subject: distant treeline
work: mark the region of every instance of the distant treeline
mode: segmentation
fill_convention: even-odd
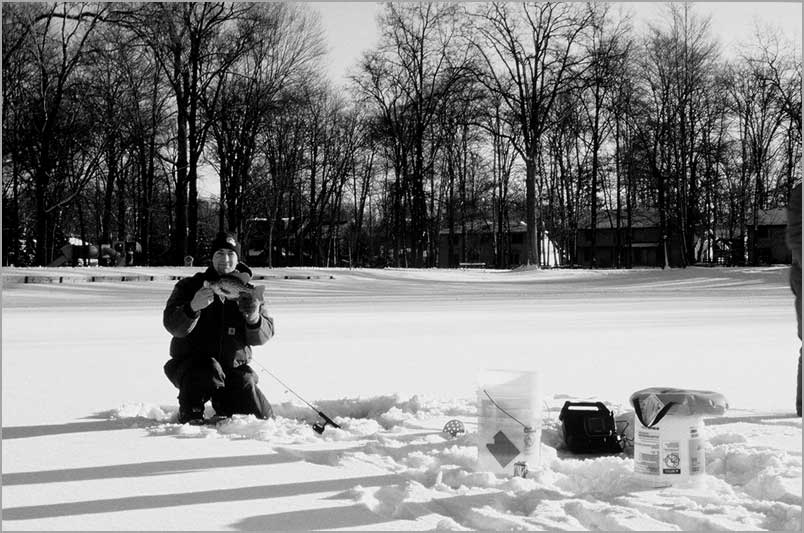
[[[661,240],[681,243],[682,266],[702,260],[697,242],[720,237],[743,241],[762,210],[785,205],[792,186],[801,177],[801,46],[764,30],[727,59],[694,4],[667,4],[663,21],[637,33],[626,14],[627,4],[537,3],[389,3],[379,15],[380,41],[353,66],[350,82],[342,88],[326,77],[327,43],[317,14],[302,3],[3,3],[3,264],[46,265],[71,238],[94,244],[137,241],[142,264],[181,264],[186,254],[203,260],[210,237],[220,229],[232,231],[268,265],[438,266],[440,241],[446,239],[450,265],[467,259],[454,246],[460,233],[482,229],[493,236],[496,266],[510,267],[510,227],[526,223],[524,264],[544,264],[538,244],[548,234],[570,265],[576,263],[579,229],[591,238],[593,261],[599,215],[617,218],[609,227],[628,228],[637,209],[658,211]],[[199,179],[219,176],[220,190],[214,198],[199,196]],[[757,261],[749,244],[744,260]]]

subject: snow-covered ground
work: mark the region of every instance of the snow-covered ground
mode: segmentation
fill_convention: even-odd
[[[262,276],[278,336],[254,352],[256,360],[337,421],[343,429],[327,428],[320,437],[309,427],[316,415],[268,375],[261,372],[261,385],[279,417],[269,422],[239,416],[215,428],[176,425],[176,391],[161,372],[170,338],[161,326],[161,310],[174,282],[166,278],[198,269],[4,269],[2,325],[2,517],[4,530],[266,530],[277,529],[418,530],[422,529],[793,530],[801,529],[801,419],[794,416],[796,351],[795,318],[784,266],[759,269],[450,271],[436,270],[254,270]],[[732,407],[726,416],[707,421],[706,478],[697,486],[654,489],[637,480],[629,455],[581,460],[561,451],[557,412],[566,399],[599,399],[612,406],[620,419],[633,416],[627,400],[633,391],[656,385],[723,392]],[[526,478],[504,479],[475,469],[477,424],[476,375],[487,367],[539,371],[545,406],[541,466]],[[155,276],[155,281],[77,282],[78,278],[119,271]],[[24,275],[72,276],[62,284],[11,283]],[[453,439],[440,431],[446,420],[461,419],[468,433]]]

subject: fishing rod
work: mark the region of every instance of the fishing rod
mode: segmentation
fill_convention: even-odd
[[[253,360],[251,361],[255,363],[266,373],[278,382],[290,392],[314,411],[324,420],[323,424],[317,421],[312,426],[313,430],[320,434],[322,434],[328,424],[336,428],[340,429],[340,426],[324,413],[313,405],[303,398],[291,388],[275,375],[268,370],[260,362]]]

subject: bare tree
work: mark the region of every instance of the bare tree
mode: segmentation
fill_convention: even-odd
[[[540,232],[537,222],[538,161],[543,141],[543,135],[549,126],[548,117],[558,95],[574,89],[588,62],[576,50],[579,37],[591,18],[590,12],[581,6],[561,3],[547,3],[517,5],[494,2],[479,13],[479,31],[481,38],[473,43],[487,66],[487,75],[482,78],[487,87],[501,96],[522,134],[522,141],[514,146],[526,165],[526,188],[527,264],[540,265]]]
[[[498,94],[491,94],[489,108],[491,112],[487,114],[485,121],[486,129],[491,139],[492,161],[492,178],[494,185],[492,197],[495,213],[495,251],[497,268],[505,268],[509,266],[511,245],[509,211],[510,182],[515,161],[514,138],[516,132],[511,125],[511,121],[504,118],[503,104]]]
[[[122,64],[123,83],[131,106],[124,110],[123,123],[128,125],[132,155],[137,177],[134,194],[135,234],[142,248],[142,262],[150,265],[155,259],[159,248],[167,247],[166,235],[170,233],[170,225],[165,226],[163,234],[154,217],[165,210],[161,196],[166,192],[159,182],[159,173],[160,152],[168,142],[170,129],[168,125],[170,93],[164,75],[150,51],[141,47],[130,47]]]
[[[357,148],[353,154],[352,166],[353,170],[351,180],[348,184],[352,198],[352,209],[353,217],[350,259],[350,266],[367,264],[369,250],[365,248],[370,246],[370,242],[364,242],[365,225],[371,223],[370,198],[372,187],[376,180],[378,147],[372,136],[372,124],[369,118],[357,108],[352,111],[355,115],[357,131]]]
[[[732,100],[740,118],[741,144],[743,156],[742,162],[744,179],[742,219],[746,222],[747,206],[751,206],[751,224],[755,236],[759,222],[759,212],[767,207],[767,198],[768,176],[774,155],[775,145],[784,114],[778,105],[778,93],[767,72],[767,65],[759,61],[747,61],[744,67],[734,70],[732,80]],[[757,264],[756,239],[751,239],[746,250],[748,261],[752,264]],[[752,179],[753,185],[750,196],[747,186]]]
[[[311,253],[314,264],[320,264],[323,257],[330,257],[323,249],[323,243],[327,243],[327,248],[331,246],[333,228],[340,223],[340,204],[344,187],[349,171],[356,140],[355,122],[344,111],[344,102],[335,96],[328,86],[312,87],[313,92],[307,100],[308,104],[305,109],[308,119],[307,140],[306,145],[308,149],[307,163],[308,177],[301,206],[305,208],[304,216],[306,223],[302,225],[301,238],[309,237],[312,245]],[[326,228],[330,233],[327,237],[323,233]]]
[[[53,196],[52,188],[57,185],[58,146],[63,134],[65,108],[69,104],[70,92],[76,80],[74,74],[84,58],[87,41],[98,26],[109,8],[108,4],[38,4],[30,9],[9,10],[7,5],[3,10],[4,18],[11,17],[16,25],[21,28],[4,59],[4,66],[8,65],[13,55],[24,54],[32,60],[34,66],[27,73],[26,87],[28,104],[27,110],[30,126],[28,142],[33,144],[30,160],[34,195],[34,206],[36,230],[36,263],[42,265],[49,263],[53,257],[55,219],[62,199]]]
[[[126,22],[152,50],[159,64],[166,75],[175,96],[177,144],[174,241],[174,262],[181,263],[185,254],[195,255],[197,243],[198,168],[211,124],[203,112],[202,102],[206,101],[209,108],[217,100],[221,77],[244,52],[248,41],[230,37],[237,27],[237,22],[246,19],[253,9],[253,4],[247,3],[186,3],[142,4]]]
[[[236,232],[245,244],[255,232],[265,233],[268,265],[365,263],[378,254],[396,266],[429,266],[475,260],[471,232],[490,232],[496,266],[510,264],[515,221],[527,225],[523,263],[545,265],[542,243],[548,235],[574,264],[591,243],[591,263],[603,263],[605,245],[595,224],[605,212],[615,232],[613,265],[626,266],[654,251],[631,248],[635,215],[641,211],[658,212],[657,265],[672,266],[715,260],[714,242],[727,231],[742,261],[761,262],[755,238],[762,210],[784,205],[792,185],[801,178],[801,55],[763,27],[727,71],[708,29],[708,20],[697,16],[693,3],[669,5],[662,23],[651,26],[634,47],[625,17],[602,4],[543,3],[387,4],[378,20],[382,39],[362,57],[352,92],[336,93],[327,81],[320,61],[326,44],[315,14],[306,6],[280,3],[183,3],[6,3],[3,7],[3,261],[48,264],[68,237],[80,236],[82,241],[139,238],[147,261],[177,263],[187,254],[204,255],[203,237],[218,228]],[[220,199],[204,200],[197,187],[208,165],[220,176]]]
[[[35,11],[41,8],[35,4],[8,4],[3,7],[2,48],[3,73],[2,94],[2,131],[4,159],[3,174],[3,264],[26,264],[31,260],[22,252],[26,248],[22,243],[26,234],[25,228],[32,225],[30,213],[34,210],[25,206],[28,170],[35,166],[35,154],[31,153],[34,144],[29,136],[29,102],[28,97],[32,92],[35,64],[30,35],[32,29],[30,21],[35,17]]]
[[[462,53],[455,48],[459,5],[426,3],[421,4],[389,3],[379,21],[383,30],[379,50],[366,56],[361,65],[362,74],[355,79],[356,83],[384,117],[387,127],[386,132],[392,154],[397,181],[394,187],[395,221],[398,236],[407,228],[413,265],[422,266],[428,238],[428,207],[425,183],[426,177],[432,170],[433,148],[437,143],[428,145],[427,139],[435,125],[438,114],[455,85],[468,74],[464,68],[468,59],[465,48]],[[407,260],[405,238],[395,246]],[[407,206],[409,221],[401,209],[403,205]]]
[[[565,251],[569,264],[578,264],[578,242],[585,239],[585,234],[579,235],[580,220],[587,205],[586,200],[589,196],[587,175],[589,174],[589,154],[591,143],[587,140],[590,136],[588,130],[588,121],[584,118],[585,113],[577,94],[566,93],[559,96],[554,104],[551,120],[552,126],[546,133],[545,149],[549,152],[554,183],[552,192],[556,196],[552,219],[553,235]]]
[[[284,266],[295,255],[297,265],[301,265],[303,260],[303,244],[298,232],[301,222],[299,208],[301,201],[298,184],[303,170],[306,148],[307,117],[303,111],[306,104],[299,94],[284,100],[282,105],[270,116],[270,125],[258,146],[258,154],[265,160],[263,173],[254,173],[254,187],[263,206],[260,212],[267,218],[268,226],[266,240],[268,266]]]
[[[615,81],[621,76],[630,44],[625,40],[628,29],[623,20],[612,22],[608,5],[591,4],[589,8],[591,13],[588,42],[585,47],[591,61],[587,74],[587,86],[581,99],[590,126],[592,159],[591,166],[590,212],[591,228],[591,253],[590,260],[593,267],[597,265],[597,242],[598,194],[600,190],[600,156],[601,148],[611,132],[613,125],[609,111],[611,107],[610,102],[615,86]],[[617,210],[616,225],[618,239],[620,222],[619,209],[619,185],[617,185]]]
[[[796,178],[801,176],[798,171],[801,155],[802,109],[801,89],[802,85],[802,71],[801,52],[799,48],[783,41],[771,28],[757,28],[755,34],[757,48],[755,56],[747,60],[757,65],[757,75],[766,77],[775,90],[777,101],[777,105],[783,114],[783,126],[785,133],[785,163],[784,182],[777,193],[781,201],[787,203]]]
[[[638,130],[643,138],[640,142],[648,154],[653,184],[657,192],[657,206],[659,211],[661,264],[666,267],[671,265],[670,249],[679,250],[677,261],[683,267],[694,261],[694,251],[701,210],[699,166],[701,162],[701,143],[700,122],[705,119],[700,112],[698,104],[714,87],[713,81],[718,58],[716,43],[710,38],[709,19],[697,17],[692,11],[692,5],[669,4],[668,8],[669,24],[665,27],[651,26],[646,48],[647,52],[641,62],[643,91],[646,97]]]
[[[220,198],[219,227],[243,235],[244,227],[245,191],[252,187],[252,168],[261,136],[265,135],[271,118],[288,94],[300,90],[305,79],[310,77],[324,51],[323,38],[317,20],[304,8],[290,4],[256,4],[248,21],[242,21],[234,38],[245,42],[244,52],[222,77],[216,100],[209,100],[207,92],[201,97],[211,125],[214,151],[211,158],[217,162],[220,181]]]
[[[360,64],[361,74],[352,78],[360,93],[359,102],[374,109],[376,114],[374,132],[379,143],[383,146],[386,159],[392,162],[394,170],[393,181],[390,185],[390,197],[387,201],[390,207],[387,211],[387,225],[393,237],[393,248],[396,252],[394,259],[398,267],[400,259],[406,266],[407,256],[400,253],[404,251],[407,233],[405,224],[404,199],[404,182],[407,175],[409,147],[405,135],[405,95],[391,69],[389,64],[380,52],[374,51],[364,54]]]

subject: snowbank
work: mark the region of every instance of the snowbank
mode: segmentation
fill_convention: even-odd
[[[321,436],[311,430],[310,421],[318,418],[308,407],[287,403],[276,406],[277,419],[262,421],[250,416],[236,416],[215,426],[191,426],[175,424],[176,411],[146,404],[127,404],[108,414],[111,419],[127,419],[154,435],[209,439],[253,439],[306,462],[348,470],[356,463],[364,462],[394,473],[400,481],[380,488],[357,486],[337,497],[355,503],[388,520],[412,521],[411,528],[428,527],[459,530],[553,529],[656,530],[752,529],[793,530],[801,529],[801,455],[794,441],[801,438],[801,419],[754,416],[747,422],[738,417],[721,417],[707,425],[706,476],[697,484],[656,490],[633,474],[633,458],[626,454],[593,458],[574,457],[561,448],[560,424],[548,415],[542,435],[542,465],[525,478],[506,478],[474,470],[477,457],[476,406],[467,401],[444,402],[415,396],[407,399],[389,396],[323,402],[319,407],[343,428],[327,428]],[[469,431],[456,439],[435,429],[449,419],[460,419]],[[565,397],[550,401],[549,412],[556,413]],[[633,412],[621,413],[620,420],[633,418]]]

